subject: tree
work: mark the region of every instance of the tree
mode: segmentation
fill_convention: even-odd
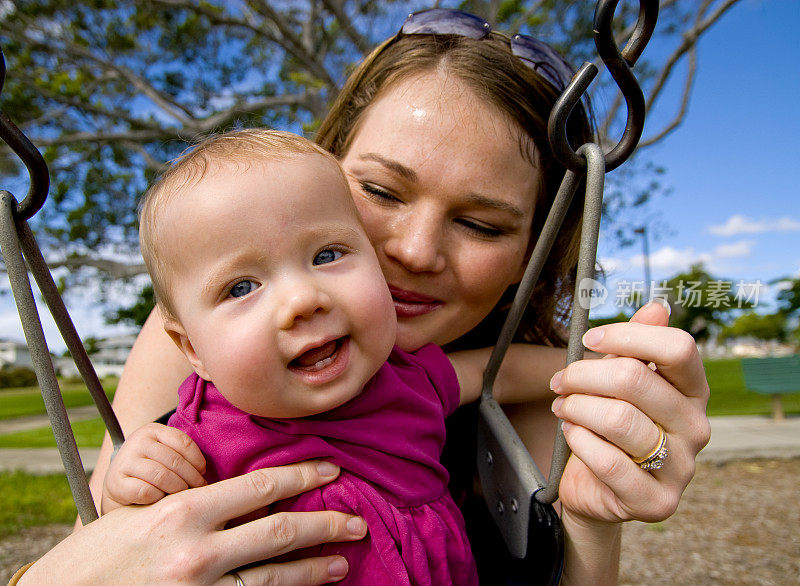
[[[0,2],[0,40],[5,52],[9,72],[1,100],[2,108],[44,151],[53,178],[49,203],[31,222],[51,266],[68,268],[67,283],[99,277],[129,279],[144,272],[136,240],[136,200],[165,162],[179,154],[194,136],[238,126],[261,125],[312,132],[351,66],[380,40],[395,32],[407,11],[428,6],[430,1],[364,0],[140,0],[28,0]],[[656,143],[677,127],[684,118],[695,74],[697,41],[739,0],[662,0],[657,35],[660,46],[672,48],[655,58],[645,53],[635,68],[651,108],[669,80],[682,75],[684,89],[673,118],[642,141],[642,147]],[[483,15],[499,29],[525,32],[549,40],[576,64],[588,59],[599,62],[590,36],[593,2],[475,0],[437,3]],[[614,144],[627,114],[620,95],[597,121],[603,142]],[[620,39],[628,39],[639,7],[621,2],[614,22]],[[606,200],[609,207],[636,205],[648,192],[629,195],[616,189]],[[14,156],[5,156],[0,164],[5,170],[16,164]],[[24,191],[24,177],[15,183]]]
[[[701,264],[694,264],[688,272],[679,274],[666,281],[665,288],[672,311],[669,324],[687,331],[699,342],[706,340],[712,335],[714,327],[723,327],[728,315],[735,310],[752,308],[752,303],[737,296],[738,292],[732,289],[733,281],[713,278]]]
[[[787,317],[800,314],[800,278],[787,278],[779,279],[773,282],[773,284],[779,284],[783,285],[776,298],[779,305],[779,311]]]
[[[736,319],[731,325],[723,328],[719,336],[721,340],[738,337],[750,337],[762,340],[776,340],[782,342],[786,340],[788,334],[787,329],[787,318],[783,313],[765,314],[760,314],[752,311],[743,314]]]
[[[131,325],[139,327],[143,326],[155,305],[155,294],[152,285],[148,284],[143,288],[135,302],[131,306],[127,307],[118,308],[106,314],[106,323],[111,324],[122,324]]]
[[[629,321],[631,316],[628,315],[622,311],[619,311],[616,315],[608,317],[600,318],[594,318],[589,320],[589,326],[590,328],[616,323],[620,323]]]

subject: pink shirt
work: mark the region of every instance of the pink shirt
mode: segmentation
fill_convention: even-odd
[[[477,573],[460,512],[447,489],[448,473],[439,461],[445,437],[444,418],[459,406],[459,388],[453,367],[441,349],[431,344],[411,354],[395,348],[387,361],[356,398],[331,411],[301,419],[271,419],[249,415],[230,404],[212,384],[192,374],[179,388],[179,407],[168,423],[188,433],[197,443],[207,460],[206,480],[213,482],[261,468],[320,458],[336,463],[343,469],[335,482],[272,506],[267,512],[333,510],[357,514],[367,520],[369,535],[361,542],[324,545],[293,554],[293,558],[336,554],[345,555],[351,567],[344,584],[477,584]]]

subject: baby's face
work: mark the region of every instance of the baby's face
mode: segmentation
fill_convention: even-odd
[[[396,318],[392,300],[371,244],[358,220],[346,185],[332,163],[319,156],[305,155],[281,162],[253,161],[248,170],[229,164],[211,166],[199,184],[188,186],[162,209],[158,246],[166,253],[167,280],[177,319],[166,327],[181,344],[199,376],[212,381],[231,403],[248,413],[269,417],[301,417],[330,410],[355,397],[388,356],[396,336]]]

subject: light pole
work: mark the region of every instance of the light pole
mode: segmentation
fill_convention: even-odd
[[[633,232],[642,236],[643,254],[644,273],[646,290],[644,303],[645,302],[649,301],[652,290],[652,286],[649,253],[649,249],[646,224],[638,228]]]

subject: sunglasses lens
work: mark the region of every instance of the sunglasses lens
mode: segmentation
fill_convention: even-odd
[[[512,53],[521,59],[549,82],[558,90],[563,90],[574,75],[574,71],[554,49],[542,42],[524,35],[517,34],[512,37],[511,42]]]
[[[445,9],[431,9],[410,14],[400,32],[407,35],[418,34],[455,35],[476,39],[480,39],[488,35],[491,30],[489,23],[478,17],[462,11]]]

